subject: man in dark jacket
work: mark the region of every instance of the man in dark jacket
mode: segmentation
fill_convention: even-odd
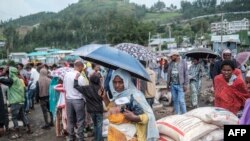
[[[0,88],[0,138],[4,133],[4,126],[6,122],[6,111],[4,107],[5,105],[4,104],[4,100],[2,92],[2,91]],[[0,87],[1,88],[1,85]]]
[[[80,73],[77,74],[74,81],[74,88],[78,90],[81,94],[82,93],[86,100],[87,104],[87,110],[91,115],[94,125],[95,141],[102,141],[102,134],[103,116],[103,107],[102,98],[103,97],[99,96],[98,91],[100,89],[101,83],[101,78],[102,80],[100,73],[96,72],[90,76],[90,85],[84,86],[79,86],[78,83],[78,79],[80,75]]]
[[[168,71],[167,88],[172,91],[171,92],[173,98],[174,110],[176,114],[182,114],[186,113],[186,106],[185,97],[185,93],[187,90],[189,80],[188,79],[188,71],[187,64],[185,60],[181,59],[179,54],[177,51],[173,51],[168,55],[171,57],[171,61],[168,68]]]

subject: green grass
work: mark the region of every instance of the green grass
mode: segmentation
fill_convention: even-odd
[[[165,13],[146,13],[145,17],[143,19],[144,22],[154,22],[163,24],[169,22],[170,22],[180,17],[181,15],[181,13],[177,12],[167,12]]]

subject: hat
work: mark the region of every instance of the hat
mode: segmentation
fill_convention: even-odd
[[[116,105],[123,105],[129,103],[131,101],[126,97],[123,97],[116,99],[115,102]]]
[[[165,55],[163,58],[164,60],[168,60],[168,59]]]
[[[223,50],[222,54],[229,53],[231,54],[231,50],[230,49],[226,49],[224,50]]]
[[[179,57],[179,52],[175,50],[171,51],[168,55],[170,57],[174,55],[178,55]]]

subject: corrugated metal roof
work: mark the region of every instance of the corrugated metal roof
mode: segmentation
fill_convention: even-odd
[[[12,54],[11,52],[9,56],[14,55],[27,55],[27,53],[25,52],[12,52]]]
[[[73,50],[58,50],[51,53],[54,54],[62,54],[69,53],[73,53]]]
[[[151,43],[150,41],[149,45],[157,45],[165,43],[163,42],[169,43],[171,43],[175,42],[175,38],[164,38],[158,39],[159,38],[155,39],[151,39]]]
[[[47,52],[32,52],[27,55],[29,56],[45,56],[51,54]]]

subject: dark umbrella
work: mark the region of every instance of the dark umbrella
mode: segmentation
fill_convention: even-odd
[[[250,57],[250,52],[239,52],[241,53],[237,54],[236,59],[237,65],[238,67],[243,65],[246,64],[247,60],[248,61]]]
[[[122,43],[120,44],[119,44],[115,46],[114,47],[118,49],[126,52],[134,57],[139,60],[146,61],[156,59],[156,56],[154,52],[145,47],[141,45],[130,43]]]
[[[94,44],[94,49],[91,48],[91,44],[82,47],[78,49],[74,52],[71,54],[78,54],[77,50],[78,52],[80,49],[82,53],[83,51],[82,55],[79,55],[82,59],[93,62],[108,68],[115,69],[120,68],[125,70],[131,73],[132,76],[145,80],[150,80],[150,78],[148,74],[145,69],[140,62],[133,57],[127,53],[119,50],[115,48],[113,48],[108,45],[98,45]],[[85,49],[86,51],[86,52],[84,51]]]
[[[198,58],[215,58],[219,56],[219,55],[212,51],[212,50],[205,48],[197,48],[193,49],[189,51],[185,54],[187,57]]]

